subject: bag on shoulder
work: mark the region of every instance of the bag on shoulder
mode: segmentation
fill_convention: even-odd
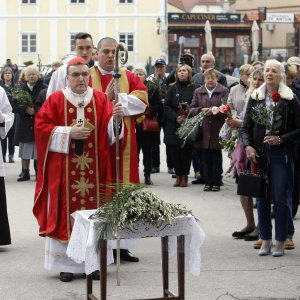
[[[150,118],[146,117],[143,121],[142,124],[142,128],[144,132],[159,132],[160,130],[158,122],[156,117],[152,117]]]

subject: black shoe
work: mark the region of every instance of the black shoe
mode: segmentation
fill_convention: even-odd
[[[249,231],[236,231],[232,233],[232,237],[238,239],[244,239],[246,235],[250,234],[254,229],[253,229]]]
[[[20,175],[18,179],[16,180],[19,182],[26,181],[30,180],[30,177],[29,170],[24,170]]]
[[[120,249],[120,260],[126,261],[129,262],[139,262],[139,258],[133,255],[129,250],[125,249]],[[115,249],[113,249],[113,254],[115,261],[117,258],[117,250]]]
[[[144,176],[145,180],[146,181],[144,181],[146,185],[151,185],[154,183],[151,181],[150,174],[145,174]]]
[[[172,174],[172,178],[177,178],[177,175],[176,174]]]
[[[93,272],[92,272],[91,276],[92,274],[92,279],[95,280],[100,280],[100,272],[101,271],[97,270]]]
[[[9,163],[14,163],[15,162],[13,156],[9,156]]]
[[[168,173],[171,174],[175,174],[174,168],[168,168]]]
[[[245,236],[244,240],[247,241],[255,241],[259,239],[259,236],[257,235],[249,235],[249,234]]]
[[[205,186],[203,189],[203,191],[211,191],[212,190],[212,186],[206,185]]]
[[[6,163],[6,159],[7,158],[3,157],[3,162]]]
[[[73,273],[65,272],[61,272],[59,276],[59,279],[63,282],[68,282],[72,281],[74,277]]]
[[[216,192],[220,191],[220,186],[213,186],[211,190],[214,192]]]
[[[204,184],[205,183],[203,179],[200,177],[201,178],[197,178],[197,179],[192,181],[191,183],[194,184]]]

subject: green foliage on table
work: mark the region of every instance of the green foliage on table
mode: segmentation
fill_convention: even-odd
[[[125,226],[131,229],[134,223],[142,220],[148,222],[154,226],[158,226],[162,221],[169,224],[178,216],[186,216],[192,212],[179,204],[173,204],[167,203],[162,200],[153,192],[144,190],[145,185],[131,184],[121,184],[118,192],[115,193],[111,201],[99,208],[97,210],[90,218],[99,221],[95,223],[97,236],[98,245],[102,239],[119,239],[119,230]],[[115,189],[115,185],[107,187]]]

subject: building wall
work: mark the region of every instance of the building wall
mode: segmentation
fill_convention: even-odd
[[[129,53],[129,64],[137,65],[145,65],[150,56],[153,60],[167,54],[162,52],[162,46],[166,52],[167,46],[164,40],[164,34],[158,35],[156,21],[159,16],[162,21],[162,31],[165,27],[164,23],[165,17],[165,0],[137,0],[132,4],[119,4],[119,0],[86,0],[86,4],[70,4],[70,0],[38,0],[36,5],[22,5],[20,0],[2,0],[0,3],[0,34],[4,46],[1,50],[0,55],[0,65],[5,62],[6,58],[11,58],[13,62],[22,65],[24,61],[31,60],[35,63],[38,63],[38,56],[43,64],[49,64],[53,61],[61,58],[71,51],[70,46],[70,35],[82,31],[89,32],[93,37],[96,46],[100,38],[107,36],[115,37],[118,41],[119,33],[134,33],[134,51]],[[37,49],[36,53],[22,53],[21,48],[21,33],[37,33]]]
[[[295,44],[294,46],[295,31],[294,24],[290,23],[281,23],[273,24],[271,27],[274,30],[270,30],[270,27],[266,22],[261,22],[262,34],[262,46],[265,54],[270,54],[280,50],[287,50],[287,56],[295,55]],[[300,1],[298,0],[281,1],[267,0],[262,1],[260,0],[238,0],[233,7],[237,13],[246,13],[252,11],[257,11],[258,7],[267,7],[267,13],[285,13],[300,14]]]

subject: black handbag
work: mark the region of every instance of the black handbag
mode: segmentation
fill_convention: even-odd
[[[267,198],[268,182],[268,178],[264,175],[251,173],[250,162],[248,162],[246,167],[245,172],[240,173],[238,180],[237,193],[238,195],[251,197],[260,198]]]
[[[188,144],[192,144],[201,140],[202,138],[203,130],[202,125],[200,125],[196,127],[187,137],[185,143]]]

